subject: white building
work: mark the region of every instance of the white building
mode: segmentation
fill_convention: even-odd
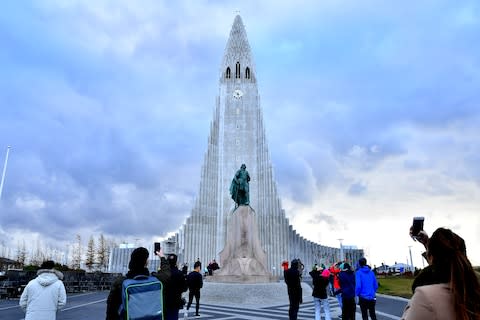
[[[257,214],[261,243],[267,255],[269,269],[278,276],[282,272],[280,266],[282,261],[300,258],[307,266],[316,263],[328,263],[339,260],[341,251],[337,248],[325,247],[307,240],[301,236],[293,229],[285,215],[277,191],[264,128],[263,117],[257,83],[257,72],[245,29],[241,17],[237,15],[234,21],[219,70],[219,88],[213,120],[210,127],[210,135],[202,169],[199,193],[190,216],[177,235],[177,251],[183,262],[193,263],[198,258],[205,263],[215,258],[218,262],[219,254],[225,243],[227,221],[234,205],[229,193],[230,184],[235,173],[244,162],[251,177],[250,186],[250,205]],[[347,256],[358,260],[363,254],[362,250],[343,248]]]
[[[219,91],[208,140],[208,146],[201,172],[199,192],[190,216],[177,233],[162,244],[167,251],[179,254],[179,264],[186,263],[190,266],[199,258],[205,267],[213,258],[219,261],[219,254],[225,245],[227,221],[234,205],[229,193],[230,184],[235,173],[244,162],[251,177],[250,186],[250,205],[256,213],[261,244],[267,255],[268,268],[275,275],[282,275],[281,262],[299,257],[307,268],[315,263],[328,265],[340,260],[341,256],[353,263],[363,256],[363,250],[345,246],[341,249],[323,246],[308,240],[301,236],[293,229],[285,215],[277,191],[263,123],[263,116],[257,84],[257,72],[245,29],[241,17],[237,15],[234,21],[219,70]],[[125,272],[131,250],[113,250],[109,270],[115,272]],[[154,269],[159,262],[152,256],[150,269]]]

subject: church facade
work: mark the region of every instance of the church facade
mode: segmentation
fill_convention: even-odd
[[[257,72],[245,29],[241,17],[236,15],[225,50],[219,73],[219,91],[208,140],[208,146],[201,171],[200,188],[191,214],[175,236],[167,240],[175,243],[175,250],[179,256],[179,262],[185,262],[191,265],[198,259],[205,265],[215,258],[218,262],[219,255],[225,244],[227,224],[235,204],[229,193],[229,186],[236,171],[245,163],[250,176],[250,206],[255,211],[261,244],[267,255],[268,269],[275,275],[282,275],[281,261],[300,258],[307,267],[316,263],[330,264],[343,258],[356,262],[363,254],[363,250],[327,247],[308,240],[297,233],[290,224],[283,209],[278,194],[266,139],[257,81]]]

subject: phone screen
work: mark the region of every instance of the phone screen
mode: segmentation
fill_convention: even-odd
[[[413,236],[417,236],[419,233],[419,232],[423,230],[424,222],[424,217],[414,217],[413,220],[412,230],[412,234]]]
[[[160,247],[160,242],[155,242],[154,245],[154,252],[160,251],[161,245]]]

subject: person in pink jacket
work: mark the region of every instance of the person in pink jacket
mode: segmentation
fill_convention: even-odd
[[[429,239],[427,234],[423,230],[415,238],[426,246],[426,257],[429,263],[415,279],[412,286],[414,293],[406,307],[401,319],[410,320],[423,319],[450,320],[480,320],[480,283],[466,254],[466,248],[464,240],[449,229],[438,228]]]

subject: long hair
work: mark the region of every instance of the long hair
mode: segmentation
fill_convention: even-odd
[[[466,255],[466,248],[464,240],[459,236],[450,230],[443,228],[438,228],[432,235],[428,242],[427,249],[427,253],[432,259],[432,264],[438,271],[449,276],[449,283],[453,296],[456,319],[465,320],[480,320],[480,283],[471,264]]]

